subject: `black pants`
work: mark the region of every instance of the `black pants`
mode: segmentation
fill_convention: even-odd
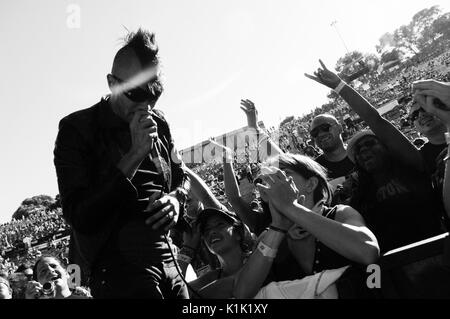
[[[145,299],[188,299],[189,297],[186,285],[183,282],[173,262],[150,265],[128,264],[116,264],[97,266],[90,275],[89,285],[93,297],[100,299],[124,299],[128,298]]]

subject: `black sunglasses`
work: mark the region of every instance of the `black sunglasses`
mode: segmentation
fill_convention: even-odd
[[[312,130],[311,130],[310,134],[312,138],[316,138],[320,132],[329,132],[331,128],[334,124],[325,123],[318,126]]]
[[[158,92],[163,92],[155,90],[155,84],[157,84],[157,81],[156,81],[152,83],[152,90],[147,91],[141,88],[137,87],[124,92],[123,94],[132,101],[135,102],[139,103],[147,101],[154,101],[159,97],[160,93],[158,95]],[[120,83],[124,83],[125,81],[112,74],[111,74],[114,79]]]

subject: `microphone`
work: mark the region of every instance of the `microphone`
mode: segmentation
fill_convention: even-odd
[[[158,174],[163,175],[163,172],[161,158],[156,145],[157,139],[158,138],[154,138],[153,141],[153,146],[150,152],[150,158],[153,163],[155,166]]]

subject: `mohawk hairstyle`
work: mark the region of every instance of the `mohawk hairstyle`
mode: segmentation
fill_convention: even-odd
[[[143,66],[156,65],[159,63],[159,58],[158,54],[159,48],[156,42],[155,35],[153,32],[139,28],[136,32],[128,31],[128,34],[123,38],[124,46],[120,49],[118,53],[124,51],[128,49],[132,49],[135,53]]]

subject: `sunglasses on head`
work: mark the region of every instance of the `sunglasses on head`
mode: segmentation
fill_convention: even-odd
[[[316,138],[320,132],[329,132],[331,128],[334,124],[325,123],[318,126],[312,130],[311,130],[310,134],[312,138]]]
[[[152,86],[152,90],[145,90],[139,87],[137,87],[124,92],[123,93],[124,95],[132,101],[137,103],[156,100],[157,95],[153,92],[155,91],[153,87]],[[112,75],[113,78],[120,83],[125,83],[125,81],[121,79],[114,75]],[[155,84],[156,82],[152,83]]]

